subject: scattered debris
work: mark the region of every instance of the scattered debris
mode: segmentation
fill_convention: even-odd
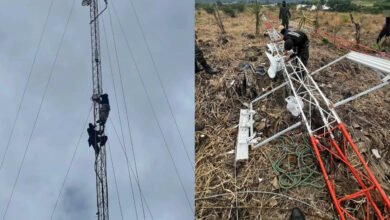
[[[278,203],[278,201],[274,198],[272,198],[269,203],[271,207],[275,207]]]
[[[274,177],[271,183],[273,187],[273,189],[279,189],[280,188],[279,185],[278,178],[276,177]]]
[[[287,103],[287,108],[291,113],[292,115],[296,117],[297,116],[300,114],[300,107],[302,108],[305,106],[299,96],[298,99],[298,101],[294,96],[290,96],[285,99]]]
[[[234,154],[235,152],[235,150],[231,150],[231,151],[226,152],[226,154]]]
[[[381,157],[379,153],[378,149],[372,149],[372,151],[373,155],[377,158],[375,159],[380,159]]]

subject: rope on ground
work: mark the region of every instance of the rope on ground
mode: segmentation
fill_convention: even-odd
[[[273,209],[285,211],[291,212],[292,209],[290,208],[271,207],[261,206],[239,206],[236,208],[245,209]],[[311,213],[300,210],[307,216],[317,217],[315,218],[317,219],[321,219],[332,220],[332,218],[328,217],[323,217],[314,213]],[[229,206],[219,206],[209,207],[203,206],[199,208],[202,209],[231,209],[231,207]]]
[[[246,191],[238,191],[237,194],[250,194],[248,193],[257,194],[266,194],[278,196],[286,198],[290,200],[298,202],[307,206],[322,213],[327,216],[333,219],[332,215],[331,215],[320,209],[308,203],[293,197],[279,193],[264,191],[260,191],[248,190]],[[231,193],[222,193],[224,194],[219,194],[208,196],[203,197],[199,198],[195,198],[195,201],[202,200],[210,199],[215,198],[231,195]]]
[[[279,186],[284,189],[290,189],[295,187],[304,186],[311,186],[319,189],[325,187],[325,183],[323,180],[323,176],[321,172],[317,170],[317,164],[315,161],[315,155],[311,146],[307,142],[306,138],[303,138],[303,143],[294,143],[291,138],[286,137],[282,139],[281,143],[276,146],[277,150],[268,157],[270,161],[275,174],[278,178]],[[280,157],[280,152],[282,154]]]

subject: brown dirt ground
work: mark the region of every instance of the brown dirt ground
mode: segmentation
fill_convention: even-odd
[[[235,148],[239,111],[256,96],[261,94],[262,89],[271,86],[276,87],[280,82],[276,80],[271,80],[266,76],[257,76],[252,95],[243,95],[238,86],[240,71],[238,67],[240,63],[250,63],[255,65],[268,62],[264,52],[269,38],[263,35],[251,38],[255,31],[254,16],[249,14],[239,14],[237,18],[230,18],[221,13],[227,34],[228,43],[221,44],[219,31],[213,16],[201,11],[196,13],[196,24],[198,35],[198,42],[208,63],[222,72],[217,75],[208,75],[203,71],[196,74],[196,96],[195,105],[196,123],[205,125],[204,130],[196,132],[195,192],[196,202],[196,219],[235,219],[236,215],[234,191],[256,190],[276,192],[299,199],[331,215],[335,215],[327,189],[318,189],[307,185],[287,190],[278,187],[277,177],[274,173],[269,160],[269,155],[275,152],[275,147],[281,141],[275,141],[249,153],[249,161],[237,164],[237,180],[235,184],[234,154],[225,154]],[[390,115],[390,88],[386,87],[345,105],[338,107],[337,112],[346,125],[353,139],[387,194],[390,195],[390,171],[389,167],[390,129],[389,121]],[[313,77],[329,99],[336,102],[380,83],[376,73],[364,67],[347,61],[344,61]],[[307,219],[331,219],[319,211],[297,202],[272,195],[247,193],[237,195],[239,219],[285,219],[289,217],[291,208],[298,207],[307,214]],[[255,107],[259,114],[258,118],[265,118],[265,126],[262,131],[265,138],[295,122],[286,110],[284,99],[286,91],[281,91],[269,97]],[[310,36],[310,57],[308,69],[312,71],[346,53],[346,50],[339,49]],[[298,143],[306,133],[302,127],[288,134]],[[227,192],[227,196],[203,200],[198,198]],[[374,148],[378,149],[383,159],[377,161],[370,151]],[[377,31],[372,34],[363,35],[364,42],[375,39]],[[340,187],[348,188],[348,176],[340,183]],[[352,212],[358,213],[362,210],[361,205],[355,205]]]

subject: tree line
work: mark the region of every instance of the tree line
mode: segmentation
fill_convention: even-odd
[[[356,4],[351,0],[316,0],[312,1],[301,1],[293,2],[287,1],[290,8],[294,9],[297,4],[318,5],[318,6],[325,5],[325,4],[330,7],[330,11],[341,12],[353,12],[372,13],[376,14],[381,13],[386,10],[390,10],[390,0],[383,0],[373,1],[372,5],[368,6],[360,5]],[[226,1],[222,2],[223,1],[214,1],[209,2],[195,2],[195,9],[199,10],[202,9],[211,14],[215,9],[214,4],[217,4],[220,10],[221,10],[226,14],[232,17],[236,17],[238,13],[242,13],[248,8],[255,8],[255,1],[251,0],[247,1],[231,2],[226,3]],[[268,4],[274,1],[258,1],[258,4],[263,5]],[[278,2],[276,7],[280,7],[282,3]]]

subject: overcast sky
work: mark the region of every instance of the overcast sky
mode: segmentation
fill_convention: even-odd
[[[96,185],[94,169],[94,153],[87,143],[87,132],[83,129],[91,104],[92,89],[89,14],[89,7],[81,7],[81,0],[77,0],[72,11],[72,1],[54,0],[54,4],[31,77],[26,94],[0,175],[0,218],[2,219],[28,142],[44,91],[66,23],[67,17],[71,11],[70,21],[49,85],[14,193],[6,215],[6,219],[49,219],[78,140],[82,133],[82,138],[53,219],[96,219]],[[123,83],[141,188],[154,219],[194,219],[181,187],[172,162],[164,145],[163,137],[156,122],[119,25],[113,10],[115,7],[155,110],[157,117],[167,141],[192,206],[194,195],[194,174],[183,148],[155,71],[129,0],[109,0],[122,80],[120,79],[115,53],[108,10],[103,15],[109,46],[108,52],[101,20],[101,40],[103,76],[103,90],[109,94],[111,107],[110,117],[113,124],[108,120],[107,129],[124,219],[136,219],[125,157],[113,128],[114,124],[122,139],[120,127],[122,123],[126,147],[131,164],[134,168],[130,147],[130,142],[120,81]],[[133,1],[167,94],[190,157],[194,162],[194,72],[193,37],[194,23],[193,0],[135,0]],[[0,4],[0,78],[0,138],[0,161],[3,156],[23,91],[49,8],[51,0],[3,0]],[[110,157],[107,155],[110,215],[111,219],[121,219]],[[108,59],[110,53],[121,118],[120,124]],[[133,180],[136,204],[139,220],[143,217],[138,191]],[[151,219],[148,213],[146,218]],[[92,116],[87,120],[92,121]]]

